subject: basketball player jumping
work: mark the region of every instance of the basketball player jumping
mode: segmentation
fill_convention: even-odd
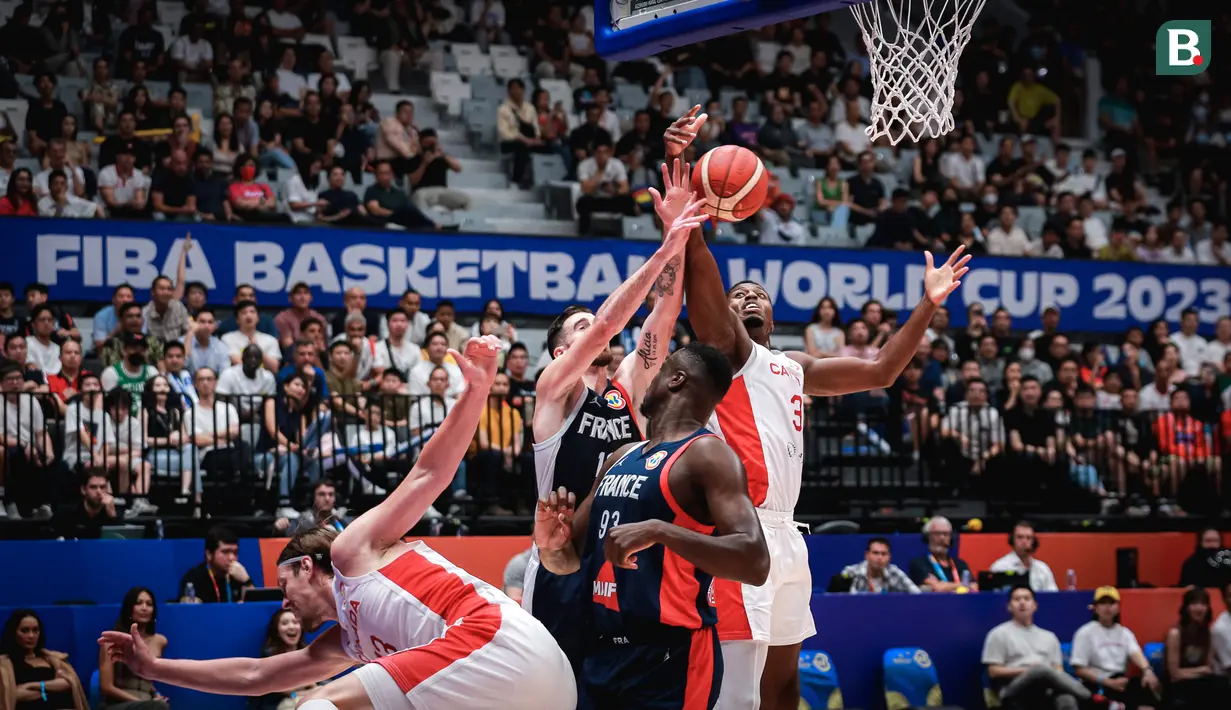
[[[844,357],[818,359],[802,352],[770,350],[770,336],[774,328],[771,298],[763,286],[750,281],[739,282],[724,294],[720,270],[699,229],[691,233],[685,254],[685,287],[691,324],[700,341],[712,344],[729,358],[736,378],[710,422],[710,429],[725,439],[743,462],[771,554],[772,564],[767,584],[759,586],[714,580],[725,671],[718,707],[724,710],[796,710],[800,699],[798,661],[801,642],[815,633],[810,604],[812,586],[805,543],[792,518],[801,485],[803,460],[804,396],[836,396],[890,386],[909,363],[938,306],[958,287],[969,260],[960,246],[939,269],[934,266],[931,253],[925,253],[924,297],[900,332],[889,340],[873,360]],[[707,118],[695,107],[666,131],[668,156],[683,152]]]
[[[651,438],[622,447],[608,459],[589,495],[574,512],[575,494],[562,488],[539,502],[534,535],[544,567],[561,576],[580,571],[587,586],[587,632],[592,636],[581,674],[582,685],[596,710],[702,710],[715,707],[722,674],[722,655],[718,652],[717,617],[711,602],[712,574],[752,585],[765,583],[771,564],[762,529],[748,494],[742,466],[730,447],[704,427],[733,381],[727,357],[709,345],[694,342],[669,356],[647,391],[641,408],[651,424]]]
[[[382,502],[339,533],[323,526],[297,534],[279,556],[278,583],[285,593],[284,605],[298,616],[309,631],[328,621],[339,621],[304,649],[260,659],[238,658],[200,661],[154,658],[139,634],[106,631],[100,640],[114,660],[125,662],[138,677],[212,693],[253,696],[294,690],[332,677],[360,663],[358,670],[313,692],[298,705],[299,710],[489,710],[496,707],[520,710],[573,710],[577,700],[569,662],[544,627],[498,590],[458,568],[421,542],[406,543],[400,540],[448,486],[471,440],[495,375],[499,342],[493,335],[469,340],[464,355],[450,351],[465,376],[468,387],[419,457],[410,475]]]
[[[534,447],[538,498],[561,486],[571,490],[588,490],[607,456],[629,442],[644,439],[645,423],[639,412],[643,394],[664,360],[683,300],[682,275],[683,250],[690,231],[708,218],[696,214],[700,202],[691,203],[692,188],[677,171],[676,178],[664,195],[654,192],[666,233],[664,243],[644,265],[610,295],[596,314],[581,306],[570,306],[550,325],[546,344],[553,359],[537,379],[533,429],[538,439]],[[542,569],[533,551],[525,573],[523,606],[548,627],[576,667],[580,662],[580,576],[556,577]],[[656,280],[659,299],[643,326],[639,348],[625,357],[613,378],[607,379],[607,367],[611,360],[609,342],[627,326]]]

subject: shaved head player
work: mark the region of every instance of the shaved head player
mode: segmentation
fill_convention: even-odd
[[[645,421],[638,411],[645,391],[664,360],[683,301],[682,273],[683,251],[689,232],[707,218],[696,213],[701,203],[692,201],[691,185],[685,181],[681,188],[655,194],[658,212],[667,232],[663,243],[647,262],[612,293],[596,314],[581,306],[570,306],[548,327],[547,344],[552,360],[537,379],[533,429],[537,439],[534,450],[538,498],[559,487],[586,492],[606,458],[626,443],[644,439]],[[536,551],[531,553],[524,582],[523,606],[550,630],[577,668],[580,664],[580,578],[576,575],[562,577],[550,574],[539,565]],[[627,325],[656,281],[659,299],[644,325],[637,350],[627,355],[609,380],[607,368],[612,359],[609,344]]]
[[[468,384],[465,392],[422,451],[412,471],[386,499],[340,532],[321,526],[294,536],[279,557],[278,583],[285,593],[284,606],[300,618],[306,630],[315,630],[327,621],[338,621],[306,648],[265,658],[236,658],[200,661],[153,658],[134,625],[131,634],[107,630],[99,640],[113,660],[125,662],[138,677],[212,693],[254,696],[294,690],[335,676],[359,664],[358,670],[315,690],[296,706],[301,710],[574,710],[577,695],[569,662],[545,628],[500,591],[455,566],[420,541],[405,543],[400,538],[417,523],[430,504],[447,488],[472,439],[495,375],[500,342],[493,335],[469,340],[464,355],[451,351]]]
[[[714,580],[725,676],[717,707],[725,710],[796,710],[800,699],[798,661],[801,642],[816,633],[810,609],[811,583],[806,546],[792,518],[801,485],[803,457],[804,395],[836,396],[890,386],[909,363],[938,306],[957,288],[969,257],[962,258],[960,246],[939,269],[928,252],[923,298],[899,333],[890,339],[872,361],[846,357],[818,359],[801,352],[781,352],[769,348],[774,325],[771,298],[762,285],[745,280],[724,291],[720,270],[698,229],[690,235],[685,258],[685,287],[691,323],[699,340],[713,345],[728,358],[735,372],[734,381],[708,426],[726,441],[740,458],[747,472],[750,493],[764,527],[772,564],[768,582],[760,586]],[[696,107],[667,131],[668,155],[690,142],[707,117]]]
[[[559,575],[579,571],[584,577],[589,653],[584,661],[580,681],[596,710],[701,710],[715,706],[723,670],[710,589],[715,575],[757,586],[765,582],[770,566],[769,554],[740,463],[730,447],[704,427],[733,381],[727,357],[709,345],[694,342],[669,356],[647,391],[642,407],[653,432],[647,441],[627,445],[611,456],[585,501],[573,512],[574,494],[561,489],[540,502],[534,530],[543,565]]]

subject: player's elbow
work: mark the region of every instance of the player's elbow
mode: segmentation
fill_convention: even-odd
[[[738,580],[742,583],[754,586],[761,586],[768,580],[770,569],[770,557],[768,549],[763,537],[758,536],[756,540],[750,543],[745,554],[740,557],[746,561],[742,566],[743,570],[742,578]]]

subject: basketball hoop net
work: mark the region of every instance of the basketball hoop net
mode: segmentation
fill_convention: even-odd
[[[916,142],[925,137],[938,137],[954,130],[953,106],[959,59],[971,36],[973,25],[987,0],[872,0],[852,7],[870,60],[873,95],[871,106],[871,123],[866,132],[873,141],[886,135],[894,146],[906,137]]]

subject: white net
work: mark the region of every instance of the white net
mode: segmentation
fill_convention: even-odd
[[[954,119],[952,113],[959,59],[971,36],[972,27],[987,0],[872,0],[852,7],[870,59],[873,94],[871,109],[872,122],[866,132],[874,140],[886,135],[894,145],[907,137],[916,142],[925,137],[938,137],[954,130]]]

